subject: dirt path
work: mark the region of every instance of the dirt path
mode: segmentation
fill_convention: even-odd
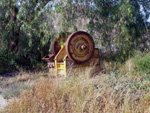
[[[2,95],[1,96],[2,90],[0,87],[0,109],[3,109],[8,103],[6,99],[4,99]]]

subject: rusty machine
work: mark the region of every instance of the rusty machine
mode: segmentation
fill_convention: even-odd
[[[96,46],[95,45],[93,39],[87,32],[82,31],[79,31],[72,33],[68,38],[66,34],[60,34],[57,40],[55,39],[53,40],[51,50],[52,48],[52,54],[49,54],[47,55],[42,59],[48,62],[48,67],[50,71],[52,68],[55,69],[56,75],[61,75],[65,76],[72,75],[73,72],[79,72],[75,69],[78,69],[79,71],[83,70],[87,67],[90,67],[99,68],[99,49],[94,47]]]

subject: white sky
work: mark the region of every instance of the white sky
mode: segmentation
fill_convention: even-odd
[[[45,6],[46,10],[47,8],[50,9],[48,8],[54,9],[55,5],[62,0],[53,0],[55,1],[51,1]],[[143,11],[143,9],[144,8],[140,7],[141,13],[142,11],[144,15],[145,15]],[[20,4],[20,0],[16,1],[18,2],[18,6],[22,5]],[[149,22],[150,22],[150,16],[149,19],[145,20]],[[36,8],[40,5],[38,4]],[[92,3],[92,5],[93,5],[93,4]]]

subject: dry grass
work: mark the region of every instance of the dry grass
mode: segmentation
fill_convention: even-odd
[[[5,99],[8,99],[14,97],[18,97],[18,96],[22,90],[28,90],[32,89],[35,85],[37,81],[40,77],[45,77],[49,76],[45,73],[33,73],[22,72],[18,73],[13,76],[1,77],[0,80],[0,88],[2,88],[3,89],[2,94]]]
[[[100,112],[109,113],[119,113],[123,112],[128,113],[149,113],[150,111],[150,89],[147,88],[150,86],[150,82],[142,78],[143,77],[136,79],[137,78],[132,78],[128,76],[119,76],[115,74],[112,73],[108,75],[103,75],[92,78],[87,77],[88,73],[87,73],[82,75],[82,74],[77,77],[68,77],[67,79],[59,78],[40,78],[33,90],[27,91],[23,91],[19,97],[19,98],[15,100],[8,105],[3,112],[12,113],[35,113],[39,112],[46,113],[59,113],[57,112],[64,113],[102,113]]]
[[[124,74],[132,75],[137,74],[136,71],[136,67],[132,60],[130,58],[129,60],[125,62],[125,64],[120,67],[119,70],[120,73],[126,75]]]

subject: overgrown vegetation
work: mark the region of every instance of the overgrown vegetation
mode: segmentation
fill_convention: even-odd
[[[150,74],[150,53],[145,53],[147,54],[140,54],[136,55],[134,59],[133,58],[134,65],[135,63],[136,69],[137,71],[143,73]]]
[[[11,76],[1,77],[0,80],[0,88],[2,88],[2,93],[1,93],[4,98],[6,99],[10,99],[14,97],[18,97],[19,96],[21,91],[25,90],[29,90],[33,89],[34,86],[37,80],[41,77],[45,77],[49,76],[45,73],[31,73],[23,72],[19,72],[12,76],[11,74]]]
[[[150,2],[147,0],[128,0],[124,1],[112,0],[73,0],[60,0],[62,1],[47,0],[41,1],[43,0],[10,0],[6,2],[5,0],[1,0],[0,3],[0,48],[0,73],[2,73],[18,69],[18,68],[22,67],[26,69],[32,69],[36,68],[38,63],[41,62],[41,58],[49,52],[49,48],[53,38],[62,32],[73,32],[79,30],[83,30],[89,32],[94,39],[97,47],[103,51],[102,48],[110,54],[109,59],[114,59],[119,61],[123,61],[127,60],[129,55],[133,55],[135,49],[142,50],[149,49],[149,25],[146,21],[149,17],[149,10]]]
[[[149,16],[149,1],[147,0],[142,1],[140,0],[128,0],[124,1],[112,0],[92,0],[94,1],[88,0],[74,0],[73,4],[71,0],[62,0],[64,1],[59,4],[58,3],[57,9],[56,11],[62,15],[63,15],[63,19],[60,21],[61,25],[61,29],[65,30],[67,31],[70,27],[70,29],[79,30],[88,30],[88,31],[94,38],[95,42],[100,49],[103,48],[111,53],[109,58],[121,61],[123,61],[127,60],[129,55],[133,55],[134,54],[134,50],[138,49],[141,50],[145,49],[147,46],[147,42],[150,38],[145,36],[144,35],[148,29],[147,28],[146,20]],[[141,8],[144,8],[143,13],[141,12]],[[145,45],[143,46],[145,47],[141,47],[141,44]],[[64,4],[65,1],[65,6]],[[116,54],[113,53],[118,53]]]
[[[4,92],[7,99],[10,96],[18,96],[17,100],[14,100],[0,112],[5,112],[9,113],[13,112],[17,113],[24,112],[60,112],[64,113],[69,112],[76,112],[78,113],[83,112],[87,113],[92,112],[110,112],[114,113],[119,112],[126,112],[133,113],[137,112],[144,113],[142,112],[149,113],[150,109],[149,105],[150,103],[150,77],[148,71],[141,71],[138,66],[144,65],[144,67],[142,66],[142,70],[149,70],[146,60],[150,58],[149,53],[142,55],[138,53],[124,64],[118,64],[113,62],[109,62],[109,63],[105,61],[102,63],[104,70],[99,73],[95,76],[91,78],[90,71],[88,68],[84,73],[80,72],[78,76],[72,76],[65,78],[58,78],[52,77],[54,73],[50,73],[48,76],[42,73],[40,74],[29,74],[23,73],[19,76],[17,76],[8,80],[7,84],[0,85],[4,87],[10,86]],[[25,85],[32,86],[29,90]],[[138,59],[142,56],[143,59],[141,60]],[[14,88],[11,86],[15,86]]]
[[[36,5],[37,5],[35,0],[34,1],[26,0],[17,1],[15,0],[10,0],[6,2],[5,0],[1,0],[0,3],[0,31],[0,68],[0,73],[11,71],[16,69],[21,66],[22,67],[26,69],[32,69],[36,67],[39,60],[40,63],[42,57],[46,54],[48,53],[48,49],[50,45],[50,42],[51,34],[49,31],[45,16],[43,15],[46,13],[44,10],[42,11],[43,7],[45,6],[43,1],[43,5],[40,6],[39,9],[35,9]]]
[[[150,110],[149,103],[150,105],[150,88],[149,90],[150,84],[150,79],[147,79],[146,75],[141,75],[136,77],[127,75],[121,75],[121,74],[116,72],[116,73],[113,72],[109,74],[102,74],[101,76],[97,76],[93,78],[89,77],[87,72],[86,70],[86,74],[80,74],[80,76],[72,77],[68,77],[67,79],[53,78],[41,78],[36,84],[33,90],[27,91],[23,91],[17,100],[15,100],[8,105],[3,111],[8,113],[11,112],[19,113],[22,112],[60,112],[64,113],[69,112],[67,113],[74,112],[79,113],[83,112],[87,113],[91,112],[95,113],[96,112],[110,112],[114,113],[119,112],[128,112],[133,113],[137,112],[144,113],[142,112],[148,113]]]
[[[58,1],[54,0],[1,0],[0,3],[0,74],[22,69],[24,70],[28,69],[35,73],[20,73],[15,76],[6,76],[3,74],[0,78],[0,87],[3,91],[2,94],[6,99],[16,97],[17,99],[11,102],[2,110],[0,112],[12,113],[31,112],[54,112],[70,113],[74,112],[79,113],[83,112],[88,113],[106,112],[118,113],[122,112],[141,113],[150,113],[150,56],[150,23],[147,21],[150,16],[150,4],[149,0],[62,0]],[[67,79],[51,77],[54,73],[47,74],[39,73],[39,70],[45,70],[44,62],[41,62],[41,58],[50,52],[50,46],[53,38],[59,36],[59,34],[82,30],[88,32],[93,38],[95,42],[95,46],[99,48],[100,52],[101,66],[104,70],[96,75],[89,76],[90,69],[76,76],[67,77]]]
[[[117,65],[114,70],[116,72],[118,72],[125,75],[137,77],[142,75],[146,75],[148,78],[148,76],[150,73],[150,65],[149,60],[150,62],[150,57],[149,53],[144,53],[146,54],[142,53],[136,53],[136,54],[124,63],[116,63]]]
[[[22,82],[18,82],[20,83],[15,83],[11,85],[9,85],[7,89],[5,89],[2,93],[3,97],[6,99],[19,96],[20,92],[22,91],[20,90],[27,90],[32,89],[27,85],[26,85]]]

